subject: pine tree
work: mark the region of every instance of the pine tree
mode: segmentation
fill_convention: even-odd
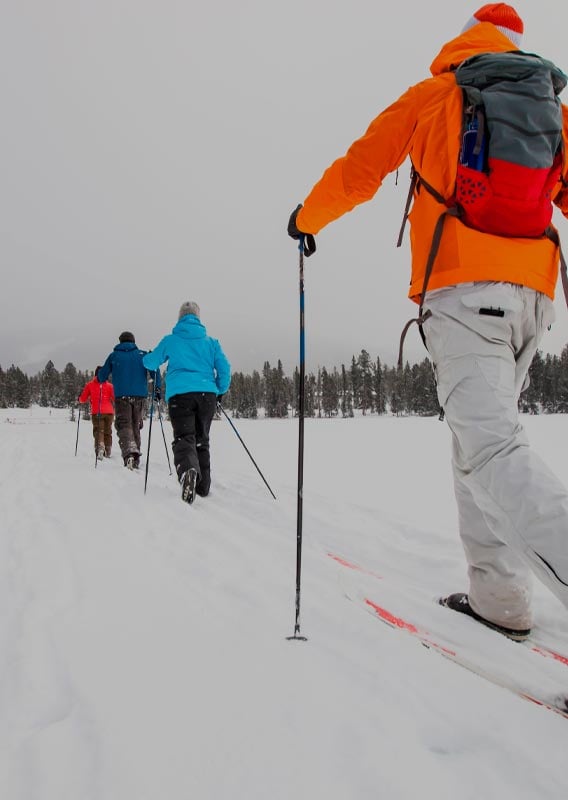
[[[238,416],[253,419],[257,418],[258,412],[257,399],[255,395],[253,379],[248,375],[244,375],[242,378],[242,383],[238,405],[237,406]]]
[[[354,416],[353,407],[353,402],[349,377],[344,364],[341,364],[341,412],[343,417],[351,418]]]
[[[360,408],[360,396],[361,378],[358,360],[353,355],[350,370],[350,380],[351,384],[353,408]]]
[[[275,383],[277,390],[277,416],[280,418],[284,418],[288,416],[288,408],[290,389],[287,379],[284,373],[283,366],[281,361],[279,358],[276,370]]]
[[[337,386],[333,377],[327,371],[324,366],[321,371],[322,407],[324,416],[329,417],[337,415],[338,397]]]
[[[368,352],[363,349],[358,358],[358,364],[360,380],[359,393],[359,407],[362,411],[364,416],[368,410],[372,411],[373,399],[373,377],[371,367],[371,360]]]
[[[315,386],[316,384],[314,375],[311,373],[304,376],[304,417],[313,417],[315,414]],[[292,406],[294,415],[299,417],[299,393],[300,377],[298,367],[295,367],[291,389],[292,397]]]
[[[374,365],[372,365],[372,384],[374,399],[374,405],[375,409],[378,414],[384,414],[386,410],[386,397],[384,389],[384,379],[381,362],[378,356]]]
[[[46,365],[41,375],[40,405],[44,407],[50,406],[59,408],[63,406],[62,399],[62,392],[61,377],[54,365],[53,361],[49,360]]]
[[[242,390],[243,376],[241,372],[233,372],[229,389],[225,395],[223,401],[224,408],[233,412],[233,416],[238,417],[237,409],[239,405]]]
[[[257,384],[253,376],[246,375],[245,378],[244,387],[243,410],[246,414],[247,418],[256,419],[258,415],[258,404],[256,390]]]
[[[410,370],[409,377],[409,384],[407,388],[408,396],[408,412],[414,414],[424,416],[437,414],[439,409],[433,372],[431,363],[428,359],[424,359],[420,364],[414,364]]]
[[[317,400],[316,396],[317,392],[317,383],[315,375],[313,373],[309,373],[309,375],[305,376],[305,417],[315,417],[316,414]]]
[[[339,413],[341,399],[341,395],[342,385],[341,377],[335,365],[331,374],[331,378],[333,382],[335,391],[336,401],[336,405],[335,416]]]
[[[31,404],[31,400],[30,383],[28,378],[19,367],[15,367],[13,363],[6,373],[5,380],[5,394],[7,407],[25,408],[29,408]]]
[[[293,376],[293,396],[292,407],[294,416],[299,416],[299,388],[300,380],[299,369],[296,365]]]
[[[316,384],[316,405],[318,419],[322,417],[322,383],[321,368],[318,367],[317,379]]]
[[[555,413],[557,410],[557,396],[558,374],[558,357],[547,354],[544,364],[543,370],[542,391],[542,397],[541,402],[545,413]]]
[[[399,416],[404,412],[403,401],[403,370],[396,368],[392,368],[390,371],[390,408],[392,415]]]
[[[263,370],[265,402],[265,416],[281,418],[288,416],[288,401],[291,390],[289,384],[285,378],[281,360],[278,360],[278,364],[276,368],[270,368],[269,361],[265,362]]]
[[[411,410],[411,399],[412,377],[412,371],[409,362],[407,361],[402,372],[401,399],[402,410],[405,415],[409,414]]]
[[[269,405],[269,395],[271,379],[272,370],[268,361],[265,361],[263,366],[262,375],[262,380],[261,403],[264,409],[265,416],[271,416]]]
[[[82,387],[79,381],[78,371],[72,363],[68,363],[63,372],[61,378],[61,393],[62,401],[65,406],[72,406],[76,404],[78,395],[79,395]]]
[[[251,377],[251,393],[254,398],[255,410],[254,416],[256,418],[258,414],[258,410],[262,404],[262,381],[260,373],[256,370],[254,370]]]
[[[40,396],[40,391],[41,381],[40,374],[29,377],[29,383],[31,399],[31,404],[39,404]]]
[[[544,362],[541,352],[537,350],[534,356],[528,371],[529,384],[526,390],[520,394],[519,401],[519,410],[524,413],[537,414],[541,411],[543,375],[544,371]]]

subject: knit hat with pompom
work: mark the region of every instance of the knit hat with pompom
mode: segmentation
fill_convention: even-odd
[[[185,301],[180,308],[178,318],[179,319],[186,315],[191,314],[199,318],[200,316],[200,310],[199,306],[196,302],[190,301]]]
[[[483,5],[468,21],[462,30],[462,33],[479,23],[486,22],[492,23],[499,30],[517,47],[521,48],[524,29],[524,25],[522,20],[513,7],[504,3],[496,3]]]

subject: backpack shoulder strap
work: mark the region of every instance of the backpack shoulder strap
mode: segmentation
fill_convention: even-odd
[[[414,193],[418,180],[418,174],[413,165],[411,167],[410,180],[410,184],[406,202],[404,210],[403,217],[397,241],[397,247],[401,246],[404,233]]]
[[[447,205],[446,199],[435,189],[423,179],[412,164],[411,171],[411,176],[409,189],[397,242],[397,247],[401,246],[404,233],[409,214],[410,208],[415,191],[419,192],[422,185],[440,204]]]
[[[424,344],[426,346],[422,325],[431,315],[431,311],[423,312],[423,306],[430,278],[441,240],[446,219],[450,216],[460,216],[460,210],[458,206],[454,205],[445,209],[439,216],[433,233],[432,240],[425,270],[422,288],[420,297],[419,312],[418,317],[412,319],[407,322],[402,332],[399,345],[398,367],[402,369],[404,340],[409,329],[413,323],[417,323],[419,328],[420,334]]]

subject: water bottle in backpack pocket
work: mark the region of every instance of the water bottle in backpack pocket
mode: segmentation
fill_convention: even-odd
[[[471,169],[478,171],[484,171],[485,167],[486,136],[484,126],[483,113],[479,110],[473,109],[468,113],[462,140],[462,146],[460,156],[460,164]]]
[[[456,188],[455,199],[462,210],[462,222],[477,227],[473,221],[476,215],[485,208],[491,195],[487,161],[487,135],[483,108],[479,106],[468,106],[464,111],[464,127],[462,137],[462,143],[456,177]]]

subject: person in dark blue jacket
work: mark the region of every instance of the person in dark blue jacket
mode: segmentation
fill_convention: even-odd
[[[208,336],[205,326],[201,323],[199,306],[194,302],[184,302],[180,309],[178,321],[171,334],[165,336],[153,350],[143,357],[143,365],[150,370],[157,370],[162,363],[167,362],[166,397],[174,438],[172,446],[177,475],[182,488],[182,500],[192,504],[196,493],[204,497],[209,493],[211,481],[209,435],[211,423],[216,409],[217,397],[222,395],[229,389],[231,378],[230,365],[218,340]]]
[[[147,351],[137,348],[134,335],[128,330],[119,335],[119,343],[114,348],[97,374],[98,382],[103,383],[111,374],[115,393],[115,426],[125,466],[131,469],[138,469],[141,453],[141,442],[140,433],[146,411],[146,401],[148,393],[148,372],[142,360]]]

